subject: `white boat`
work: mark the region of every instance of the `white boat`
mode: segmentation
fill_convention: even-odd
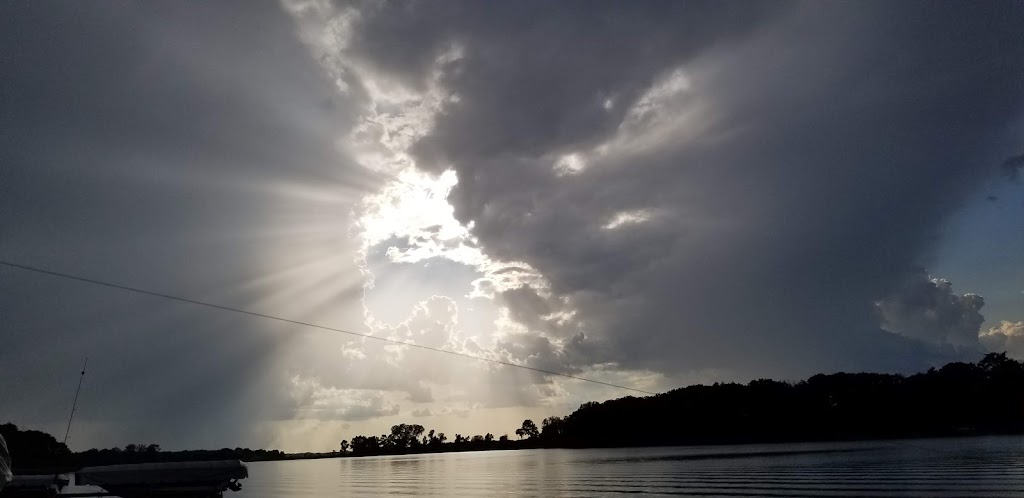
[[[68,485],[70,479],[64,474],[42,474],[38,475],[14,475],[0,493],[0,497],[9,498],[56,497],[64,487]]]
[[[173,497],[220,497],[224,491],[242,489],[237,480],[248,477],[247,465],[238,460],[175,462],[100,466],[83,468],[75,473],[75,485],[88,485],[99,486],[111,494],[124,498],[158,496]]]

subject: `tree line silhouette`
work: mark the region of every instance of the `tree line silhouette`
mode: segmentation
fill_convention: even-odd
[[[744,384],[722,383],[689,386],[649,397],[627,397],[601,402],[588,402],[566,417],[551,416],[538,425],[526,419],[511,438],[507,435],[448,436],[414,423],[393,425],[389,433],[371,436],[361,435],[342,441],[336,452],[287,454],[280,451],[244,448],[166,452],[154,444],[131,444],[125,447],[72,453],[48,433],[20,430],[12,424],[0,424],[0,433],[6,439],[16,472],[28,469],[76,468],[92,465],[192,460],[240,459],[246,461],[460,451],[533,448],[572,448],[813,441],[982,434],[1024,434],[1024,364],[1001,353],[990,353],[976,363],[955,362],[914,375],[863,373],[819,374],[795,383],[761,379]]]
[[[424,426],[417,424],[400,424],[392,426],[390,433],[377,436],[354,436],[351,442],[343,440],[340,445],[340,453],[358,456],[457,451],[476,451],[498,449],[513,449],[523,447],[537,447],[535,438],[541,433],[532,420],[525,420],[522,427],[515,431],[520,440],[511,440],[507,434],[496,438],[491,432],[484,435],[464,436],[457,433],[450,442],[445,433],[432,430],[426,432]],[[558,417],[549,417],[544,423],[558,419]]]
[[[123,448],[95,449],[79,452],[71,452],[66,445],[47,433],[34,430],[21,430],[13,423],[0,424],[0,434],[7,443],[14,474],[48,473],[54,471],[66,472],[88,466],[139,463],[236,459],[246,461],[276,460],[288,458],[290,456],[278,450],[271,450],[242,448],[209,450],[162,451],[159,444],[128,444]]]
[[[491,435],[466,438],[459,435],[451,442],[433,431],[422,437],[423,426],[400,424],[393,427],[390,435],[353,437],[351,443],[343,440],[341,450],[357,456],[423,452],[526,448],[572,448],[756,443],[1024,433],[1024,364],[1001,353],[990,353],[976,363],[955,362],[910,376],[896,374],[854,373],[819,374],[795,383],[761,379],[744,384],[724,383],[691,386],[648,397],[629,396],[604,402],[588,402],[566,417],[547,417],[539,428],[529,419],[515,432],[519,439],[513,441],[504,436],[495,441]]]
[[[587,403],[563,420],[544,441],[546,445],[570,447],[668,445],[774,442],[943,436],[964,434],[1024,433],[1024,363],[1008,358],[1005,353],[991,353],[975,364],[956,362],[913,375],[858,373],[819,374],[796,383],[759,379],[746,384],[726,383],[692,386],[645,398],[626,397],[601,403]]]

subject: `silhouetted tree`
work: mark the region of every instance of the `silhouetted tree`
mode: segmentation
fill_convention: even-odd
[[[564,426],[564,421],[561,417],[553,416],[545,418],[542,422],[541,438],[545,444],[556,444],[560,442]]]
[[[521,438],[524,437],[533,438],[537,437],[540,433],[535,423],[531,419],[526,419],[523,423],[521,428],[516,430],[516,434]]]
[[[358,455],[372,455],[380,453],[380,446],[379,439],[375,436],[368,437],[360,435],[352,438],[351,445],[353,454]]]
[[[0,433],[6,441],[11,459],[12,470],[17,474],[20,469],[31,469],[51,465],[63,465],[70,461],[71,453],[65,445],[49,434],[34,430],[19,430],[15,424],[7,423],[0,425]]]
[[[391,427],[391,433],[385,437],[387,444],[387,448],[392,451],[396,450],[400,451],[408,449],[419,444],[419,437],[424,433],[424,426],[416,424],[399,424]]]

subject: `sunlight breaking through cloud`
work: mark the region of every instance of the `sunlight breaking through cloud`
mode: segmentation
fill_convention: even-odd
[[[307,42],[329,74],[343,80],[345,93],[362,92],[366,100],[359,122],[338,143],[366,169],[389,177],[381,189],[364,197],[354,210],[355,222],[350,232],[360,241],[358,261],[365,277],[364,302],[365,325],[377,335],[555,371],[593,374],[608,378],[616,377],[649,385],[666,379],[662,374],[645,371],[616,370],[614,362],[603,363],[599,370],[592,370],[583,352],[593,350],[573,298],[554,294],[546,277],[526,262],[497,260],[486,252],[474,232],[474,220],[458,221],[451,199],[461,180],[453,168],[421,168],[412,147],[435,133],[438,117],[458,110],[464,98],[446,85],[458,76],[467,47],[449,40],[437,46],[420,80],[403,80],[349,50],[352,28],[375,8],[340,10],[317,1],[308,6],[286,2]],[[652,140],[666,140],[679,125],[679,116],[693,116],[698,107],[680,100],[691,87],[688,77],[679,68],[654,81],[648,90],[634,100],[611,92],[595,103],[605,113],[626,113],[620,130],[610,139],[552,159],[554,176],[576,177],[588,170],[592,158],[607,163],[610,157],[632,154],[637,147],[648,147]],[[447,372],[437,377],[419,374],[433,395],[452,402],[459,399],[499,406],[510,402],[526,406],[571,398],[562,382],[540,374],[477,366],[455,368],[451,371],[478,371],[475,377],[462,376],[458,383]],[[410,279],[402,292],[426,292],[402,320],[379,318],[365,302],[376,290],[378,274],[394,275],[396,271]],[[364,343],[344,346],[343,357],[351,361],[372,361],[408,375],[427,367],[419,353],[402,346],[375,346]],[[475,275],[465,281],[463,295],[433,295],[437,282],[419,279],[411,269],[426,267],[441,259],[470,267]],[[621,210],[604,225],[608,231],[646,222],[655,215],[652,209]],[[464,330],[457,317],[464,312],[477,316],[473,330]],[[613,391],[575,386],[592,397],[615,395]],[[443,317],[429,310],[441,300],[449,300]],[[480,331],[481,317],[490,315],[490,324]],[[504,386],[503,401],[491,397]],[[385,260],[374,259],[383,247]]]
[[[625,225],[640,224],[650,219],[652,215],[652,210],[642,209],[640,210],[626,211],[617,213],[602,227],[607,230],[612,230]]]
[[[497,261],[484,252],[472,232],[473,222],[460,224],[448,199],[459,180],[454,169],[431,174],[418,168],[409,148],[432,131],[436,117],[447,105],[458,104],[461,98],[441,85],[447,70],[464,56],[463,46],[451,42],[435,56],[423,85],[408,85],[379,71],[373,64],[347,53],[353,23],[361,20],[361,13],[353,9],[340,9],[324,2],[285,2],[286,9],[295,17],[302,37],[343,93],[363,92],[366,99],[359,122],[339,142],[339,147],[349,152],[364,169],[389,176],[381,189],[364,197],[354,209],[355,222],[350,232],[361,242],[357,260],[365,276],[365,294],[374,292],[377,271],[369,265],[370,254],[385,246],[386,264],[405,267],[442,259],[472,268],[477,276],[464,282],[464,298],[496,303],[492,306],[479,304],[473,307],[500,311],[492,319],[493,330],[468,333],[459,327],[459,306],[450,296],[424,296],[404,321],[391,326],[376,316],[364,302],[365,325],[376,335],[517,363],[541,363],[553,370],[564,370],[557,350],[563,344],[543,337],[555,327],[569,327],[576,313],[563,301],[535,323],[543,328],[534,330],[509,317],[507,308],[499,304],[509,290],[526,289],[549,297],[546,279],[526,263]],[[491,398],[491,389],[504,378],[523,378],[523,373],[479,365],[469,365],[453,369],[478,371],[476,383],[456,382],[445,374],[426,381],[437,395],[503,404]],[[381,367],[411,373],[436,362],[423,363],[422,353],[398,345],[378,346],[357,340],[341,346],[341,358],[358,363],[374,361]],[[543,395],[527,393],[533,389],[549,390],[558,384],[542,376],[528,375],[529,380],[515,382],[517,404],[532,404],[563,392],[560,388]],[[519,336],[540,339],[549,357],[542,359],[536,352],[505,340]],[[577,173],[585,167],[581,155],[569,155],[558,163],[568,173]],[[429,288],[433,282],[416,282],[416,287]],[[450,408],[439,408],[434,413],[445,413]],[[418,413],[427,413],[429,408],[420,408]]]
[[[559,176],[573,175],[578,174],[586,168],[586,164],[583,158],[580,154],[570,154],[560,157],[553,167]]]

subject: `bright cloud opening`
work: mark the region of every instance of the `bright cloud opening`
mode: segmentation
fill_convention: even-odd
[[[607,230],[612,230],[623,226],[643,223],[649,220],[653,214],[651,210],[641,209],[642,210],[625,211],[617,213],[602,227]]]
[[[586,164],[582,156],[579,154],[571,154],[565,155],[558,159],[554,166],[555,172],[560,176],[573,175],[581,172],[585,169]]]

